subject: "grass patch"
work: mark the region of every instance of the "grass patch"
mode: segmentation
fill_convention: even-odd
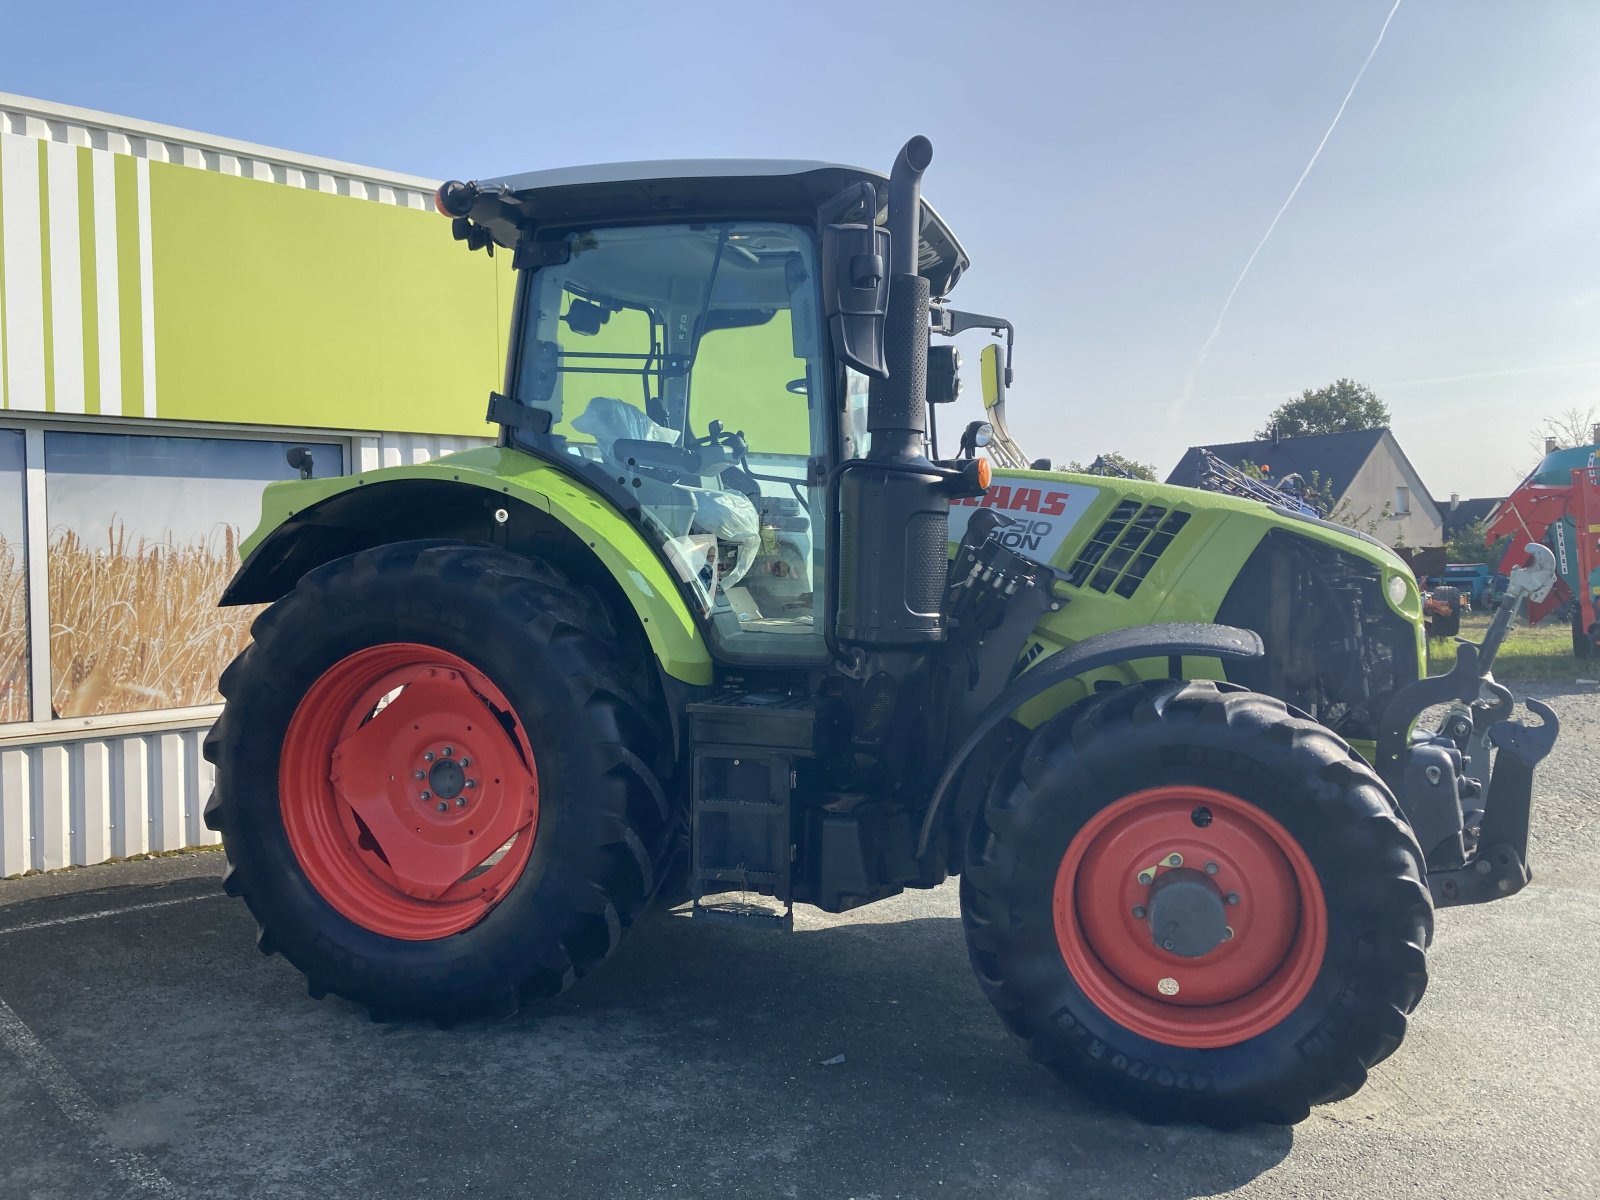
[[[1529,628],[1520,616],[1508,634],[1493,664],[1493,675],[1500,680],[1533,680],[1593,678],[1600,672],[1600,663],[1579,661],[1573,657],[1570,626],[1563,622],[1552,622]],[[1429,673],[1436,674],[1445,671],[1454,663],[1455,639],[1428,639]],[[1482,642],[1493,614],[1475,614],[1462,618],[1460,636],[1470,641]]]

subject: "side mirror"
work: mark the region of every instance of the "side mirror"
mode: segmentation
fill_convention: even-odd
[[[929,404],[940,404],[951,403],[959,398],[961,391],[961,381],[959,373],[961,362],[959,351],[954,346],[931,346],[928,351],[927,368],[927,400]]]
[[[568,313],[561,318],[575,334],[586,336],[596,336],[611,315],[609,311],[597,304],[575,297],[570,303]]]
[[[836,355],[850,366],[869,376],[882,379],[889,376],[884,356],[884,333],[889,294],[890,254],[890,232],[867,224],[829,224],[823,229],[821,267],[822,296]]]
[[[998,406],[1002,411],[1006,396],[1005,366],[999,344],[989,344],[982,349],[980,360],[980,374],[982,382],[983,403],[986,411],[995,410]]]

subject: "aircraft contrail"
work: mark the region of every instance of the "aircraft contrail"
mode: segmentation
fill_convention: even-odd
[[[1169,422],[1177,417],[1192,396],[1195,380],[1220,332],[1232,302],[1254,263],[1308,176],[1338,123],[1376,53],[1392,20],[1403,0],[1395,0],[1371,49],[1361,65],[1327,129],[1290,192],[1246,262],[1226,297],[1213,329],[1201,347],[1195,364],[1186,379],[1182,393],[1175,399],[1168,413]]]

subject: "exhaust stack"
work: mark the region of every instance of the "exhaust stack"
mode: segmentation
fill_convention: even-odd
[[[942,609],[948,563],[948,500],[941,477],[926,456],[930,284],[918,274],[921,213],[920,178],[932,159],[932,142],[920,136],[910,139],[896,159],[889,181],[890,286],[884,338],[888,378],[871,380],[866,420],[872,441],[865,461],[849,464],[839,479],[839,600],[836,629],[839,641],[873,649],[912,649],[944,640]]]
[[[887,380],[873,380],[869,389],[868,427],[872,434],[871,459],[921,459],[927,427],[926,390],[930,287],[918,274],[921,207],[921,178],[932,159],[932,145],[928,138],[919,135],[907,142],[896,158],[889,180],[888,223],[890,234],[891,284],[885,331]]]

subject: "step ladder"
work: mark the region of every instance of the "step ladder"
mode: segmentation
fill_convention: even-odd
[[[792,802],[798,783],[797,760],[814,757],[817,711],[811,699],[766,692],[729,690],[689,705],[692,758],[691,837],[689,882],[696,920],[793,930],[792,869],[795,851]],[[782,908],[771,907],[752,897],[769,898]]]

